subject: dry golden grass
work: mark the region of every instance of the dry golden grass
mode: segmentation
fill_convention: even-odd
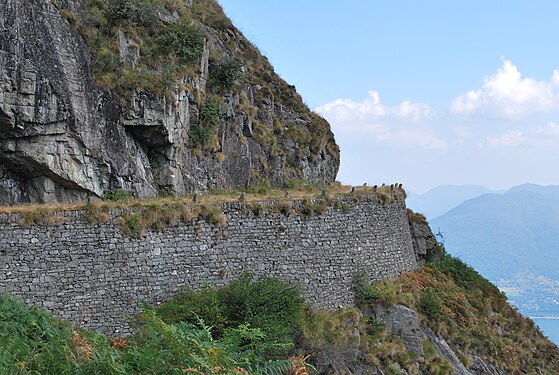
[[[0,214],[23,214],[35,212],[48,212],[81,211],[86,210],[93,205],[96,211],[107,212],[114,209],[144,208],[156,205],[161,206],[182,204],[188,206],[215,205],[240,201],[241,191],[198,195],[195,203],[192,195],[177,197],[165,197],[134,199],[129,199],[118,201],[105,200],[91,203],[82,203],[60,204],[56,203],[42,204],[25,204],[6,206],[0,206]],[[268,201],[305,200],[322,198],[322,191],[326,190],[330,198],[334,198],[346,196],[360,196],[377,195],[384,202],[391,201],[395,199],[405,199],[405,191],[394,187],[394,193],[390,194],[390,186],[378,187],[375,192],[373,187],[365,186],[355,187],[338,184],[333,184],[325,188],[317,186],[307,186],[291,189],[267,189],[265,193],[245,193],[244,202],[249,203]],[[102,221],[106,221],[106,216],[103,216]],[[286,194],[290,195],[287,199]]]

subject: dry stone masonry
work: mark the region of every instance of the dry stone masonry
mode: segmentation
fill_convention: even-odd
[[[116,223],[118,213],[112,213],[109,223],[93,226],[81,217],[84,213],[76,211],[65,212],[62,225],[19,226],[19,215],[0,215],[0,293],[9,292],[29,304],[45,307],[60,317],[71,320],[84,327],[110,334],[126,333],[128,320],[139,308],[139,302],[145,300],[153,304],[161,303],[178,291],[183,286],[200,287],[206,284],[220,285],[244,271],[260,275],[271,275],[301,283],[309,301],[316,308],[331,308],[353,304],[352,277],[357,271],[364,271],[373,279],[390,278],[417,267],[404,200],[383,204],[373,196],[362,199],[344,198],[343,208],[328,207],[324,213],[314,216],[271,214],[257,216],[243,212],[241,202],[225,204],[220,207],[227,217],[227,223],[220,228],[202,220],[186,223],[182,222],[161,232],[148,231],[140,239],[127,236]]]

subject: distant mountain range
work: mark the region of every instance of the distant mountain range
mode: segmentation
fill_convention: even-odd
[[[496,193],[499,191],[493,191],[482,186],[474,185],[444,185],[435,188],[421,195],[411,193],[408,195],[407,204],[410,208],[425,215],[429,219],[435,218],[445,213],[465,201],[487,193]]]
[[[559,296],[559,283],[555,283],[559,278],[559,186],[543,186],[527,184],[512,188],[504,194],[485,194],[465,201],[446,213],[429,221],[434,232],[440,232],[447,250],[468,263],[491,281],[511,292],[510,298],[529,314],[547,313],[559,315],[559,303],[554,302],[556,298],[548,298],[550,294],[554,297]],[[540,280],[549,290],[545,296],[535,296],[534,280]],[[549,300],[538,305],[538,300]]]

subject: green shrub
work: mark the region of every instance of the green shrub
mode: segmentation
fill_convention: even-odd
[[[132,197],[132,192],[122,189],[116,189],[114,190],[106,191],[104,194],[104,199],[109,200],[116,201],[120,201],[128,199]]]
[[[149,0],[111,0],[109,3],[108,14],[108,18],[114,21],[122,20],[146,26],[152,26],[158,22],[157,13],[164,8],[156,2],[153,2]]]
[[[235,82],[243,76],[243,62],[234,58],[227,57],[218,63],[211,64],[209,73],[210,75],[210,85],[218,90],[223,89],[225,90],[230,89],[234,86]]]
[[[379,290],[373,285],[369,281],[367,276],[365,272],[359,272],[354,275],[353,280],[353,286],[357,305],[362,306],[369,305],[375,303],[378,299],[380,295]]]
[[[203,148],[211,143],[211,141],[215,134],[214,130],[211,128],[199,125],[197,125],[190,128],[190,140],[192,148]]]
[[[442,303],[441,298],[435,289],[429,287],[427,290],[421,293],[419,301],[419,306],[429,319],[436,322],[441,321],[443,317],[442,307]]]
[[[226,328],[231,327],[231,320],[225,315],[226,308],[223,301],[222,295],[222,291],[214,287],[205,286],[201,290],[197,291],[190,289],[184,289],[171,299],[163,304],[158,308],[157,313],[165,322],[170,323],[189,322],[193,323],[201,319],[209,325],[213,327],[213,331],[219,338],[223,335]]]
[[[226,306],[226,313],[233,325],[245,323],[261,329],[271,341],[286,342],[292,341],[297,332],[301,330],[305,304],[300,287],[280,280],[276,278],[264,276],[256,279],[250,273],[245,273],[237,279],[230,282],[223,291],[223,301]]]
[[[191,23],[189,19],[182,17],[175,23],[166,26],[156,40],[158,45],[159,53],[162,55],[174,54],[179,60],[179,62],[186,63],[192,62],[201,56],[204,48],[204,38],[201,32],[196,26]]]
[[[218,338],[229,329],[244,325],[260,329],[266,336],[270,342],[292,343],[294,339],[302,329],[305,307],[301,289],[297,286],[271,277],[263,277],[256,279],[249,273],[245,273],[237,279],[232,281],[226,286],[218,289],[206,287],[200,291],[185,290],[159,308],[158,313],[166,322],[196,322],[201,318],[209,325],[215,327]],[[275,357],[286,353],[287,347],[281,346],[269,350],[268,355]]]
[[[137,213],[132,213],[125,218],[125,223],[131,234],[133,236],[138,238],[142,236],[144,229],[144,228],[142,224],[142,217]]]
[[[204,149],[210,145],[215,136],[216,129],[219,125],[222,114],[221,108],[218,102],[213,97],[209,97],[200,108],[199,117],[199,121],[197,125],[192,127],[190,131],[190,138],[192,147],[194,148],[198,147]]]
[[[214,127],[218,125],[221,118],[222,114],[221,108],[218,102],[212,97],[208,97],[204,104],[200,107],[200,111],[199,116],[200,123],[207,127]]]

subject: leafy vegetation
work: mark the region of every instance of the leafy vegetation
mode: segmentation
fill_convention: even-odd
[[[359,306],[363,306],[371,304],[377,301],[379,297],[379,292],[377,288],[373,285],[368,282],[367,275],[363,272],[359,272],[354,275],[353,281],[353,285],[355,294],[356,301]]]
[[[191,128],[190,133],[191,144],[193,148],[209,149],[213,146],[217,146],[219,142],[216,138],[216,131],[222,116],[222,111],[219,103],[215,98],[210,96],[200,108],[199,119],[199,123]]]
[[[216,91],[227,90],[232,88],[237,80],[243,77],[243,68],[244,64],[239,60],[229,57],[228,57],[219,62],[214,62],[210,67],[210,86]]]
[[[214,332],[219,336],[224,334],[229,329],[244,324],[253,327],[258,327],[266,336],[271,343],[284,343],[270,348],[265,352],[270,356],[277,357],[286,354],[286,350],[292,346],[294,340],[302,330],[305,305],[301,290],[298,286],[283,282],[276,278],[268,277],[263,277],[256,279],[249,273],[245,273],[224,287],[218,288],[206,287],[200,291],[186,289],[160,307],[158,313],[164,321],[174,323],[183,321],[190,322],[195,322],[201,319],[214,328]]]
[[[53,318],[51,314],[41,310],[28,308],[12,297],[1,295],[0,300],[0,374],[171,374],[283,374],[293,370],[295,366],[292,361],[267,359],[266,352],[277,345],[270,342],[262,331],[244,324],[226,329],[219,338],[215,338],[211,328],[199,320],[194,324],[186,322],[166,324],[151,307],[140,313],[136,320],[136,334],[125,338],[109,339],[101,335],[78,330],[68,323]]]
[[[202,34],[198,28],[192,24],[190,20],[183,16],[175,23],[165,26],[156,39],[158,50],[157,52],[162,55],[172,55],[176,56],[179,63],[189,63],[194,61],[202,55],[204,44],[204,39]]]

